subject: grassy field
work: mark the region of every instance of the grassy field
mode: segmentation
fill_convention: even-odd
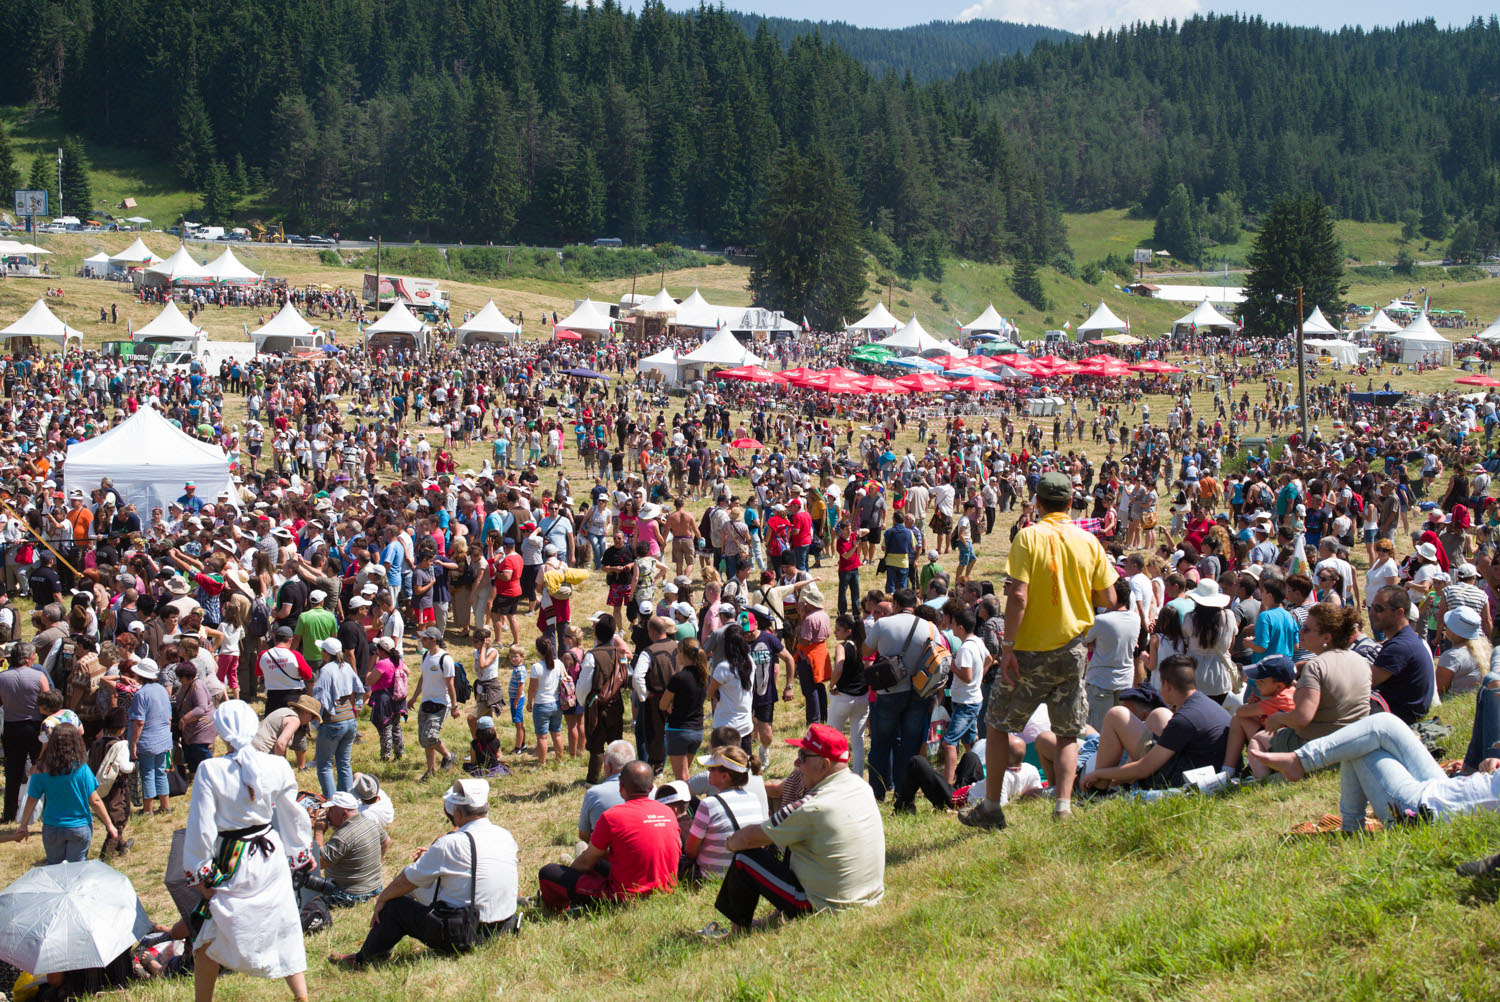
[[[1355,839],[1293,840],[1283,836],[1291,825],[1335,808],[1338,782],[1330,773],[1296,786],[1252,787],[1218,799],[1178,798],[1151,804],[1120,800],[1080,805],[1074,824],[1053,825],[1042,802],[1019,805],[1004,835],[975,833],[923,807],[917,817],[885,817],[888,857],[886,902],[860,914],[821,917],[746,939],[705,945],[694,932],[714,917],[712,887],[679,891],[632,908],[571,921],[532,915],[522,936],[460,959],[437,959],[404,947],[391,967],[351,975],[328,968],[322,956],[358,947],[370,907],[338,912],[333,930],[308,941],[310,989],[318,996],[383,1002],[435,996],[467,1002],[498,997],[571,1000],[688,998],[734,1002],[928,998],[1058,1000],[1264,999],[1479,999],[1493,997],[1500,967],[1493,885],[1476,888],[1452,875],[1452,863],[1495,850],[1500,827],[1494,816]],[[514,833],[521,847],[522,894],[534,893],[537,868],[570,857],[583,774],[578,760],[540,768],[530,756],[518,757],[513,776],[494,782],[493,817]],[[374,735],[364,727],[355,767],[378,775],[398,809],[387,875],[443,830],[439,784],[421,786],[414,740],[403,763],[379,763]],[[897,289],[933,332],[946,335],[948,315],[973,316],[989,299],[1033,333],[1044,319],[1014,308],[1000,269],[953,264],[942,285]],[[103,283],[68,278],[60,313],[96,342],[155,315]],[[567,309],[576,296],[618,297],[628,280],[591,286],[536,283],[501,289],[450,283],[456,311],[476,308],[493,295],[504,310]],[[186,815],[180,802],[172,819],[133,819],[137,850],[122,863],[156,919],[167,919],[170,905],[160,881],[167,840]],[[245,263],[304,282],[349,282],[349,272],[321,265],[311,251],[248,247]],[[720,267],[667,275],[668,290],[681,297],[706,278],[711,300],[746,302],[743,268]],[[1138,325],[1167,323],[1180,308],[1105,293],[1110,305]],[[58,263],[73,264],[97,248],[124,245],[118,236],[48,238]],[[230,976],[219,995],[233,1002],[282,999],[285,986]],[[1070,303],[1063,320],[1104,292],[1048,272],[1048,294]],[[1495,300],[1500,280],[1434,290],[1435,306]],[[240,338],[254,311],[207,310],[201,318],[215,338]],[[20,315],[44,283],[0,282],[0,321]],[[0,848],[0,886],[40,859],[39,843]],[[999,579],[1008,545],[1003,529],[981,543],[977,578]],[[1471,696],[1442,709],[1441,718],[1458,727],[1449,751],[1461,755],[1473,711]],[[178,981],[134,988],[132,999],[188,999],[191,987]],[[574,615],[579,622],[602,604],[604,585],[597,578],[579,588]],[[1415,391],[1451,386],[1452,371],[1406,378]],[[121,328],[98,325],[97,307],[114,299],[123,307]],[[782,708],[778,736],[800,731],[800,707]],[[783,775],[793,760],[784,746],[773,754],[771,775]],[[465,728],[451,721],[445,732],[451,747],[463,747]],[[459,467],[480,465],[482,447],[460,450]],[[953,304],[955,315],[927,305],[936,291]],[[1401,291],[1372,286],[1354,298],[1371,299]],[[832,570],[819,571],[825,595],[834,596]],[[176,243],[158,235],[147,240],[161,254]],[[586,482],[571,456],[566,467],[575,485]],[[316,789],[315,774],[304,773],[303,788]],[[526,643],[536,629],[523,617]]]

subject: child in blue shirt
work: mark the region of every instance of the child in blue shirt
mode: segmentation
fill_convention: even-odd
[[[510,703],[512,722],[515,728],[515,746],[510,754],[519,754],[525,750],[525,727],[526,689],[529,672],[526,663],[526,651],[522,646],[513,644],[508,649],[510,672],[508,687],[508,698]]]

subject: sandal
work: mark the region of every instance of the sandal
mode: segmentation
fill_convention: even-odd
[[[697,931],[697,935],[705,940],[714,941],[725,939],[733,934],[732,930],[724,927],[721,923],[714,921]]]

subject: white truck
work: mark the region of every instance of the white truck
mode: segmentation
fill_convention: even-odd
[[[378,275],[365,273],[363,284],[363,300],[367,306],[381,310],[388,309],[399,301],[414,313],[427,319],[433,319],[432,314],[448,311],[449,305],[448,296],[435,279],[417,278],[383,274]]]
[[[204,340],[198,342],[184,341],[174,342],[157,350],[151,357],[151,368],[167,373],[190,372],[195,362],[201,372],[217,374],[219,367],[224,361],[233,360],[248,363],[254,359],[257,353],[254,343],[248,342],[219,342]]]

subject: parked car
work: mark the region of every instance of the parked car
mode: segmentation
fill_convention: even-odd
[[[286,242],[290,244],[305,244],[309,242],[307,237],[295,234],[287,234],[286,238]]]
[[[326,236],[314,234],[307,237],[307,244],[332,246],[336,243],[334,240]]]

